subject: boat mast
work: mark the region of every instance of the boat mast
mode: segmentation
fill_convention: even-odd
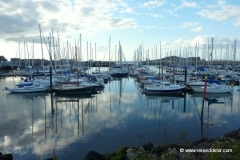
[[[88,40],[87,42],[87,59],[86,61],[87,65],[87,69],[89,67],[88,60]],[[89,70],[88,71],[89,73]]]
[[[89,64],[90,70],[89,68],[89,73],[91,73],[92,67],[92,52],[91,43],[90,41],[89,52]]]
[[[159,73],[160,75],[161,62],[161,40],[160,43],[160,53],[159,66]],[[163,74],[163,69],[161,74],[162,76]],[[160,76],[159,75],[159,77],[160,77]],[[163,81],[163,78],[162,79]]]
[[[60,49],[60,43],[58,31],[57,30],[57,35],[58,39],[57,44],[58,42],[57,54],[58,52],[58,59],[59,57],[58,62],[58,66],[59,64],[62,68],[61,64],[61,60]]]
[[[28,57],[27,64],[26,66],[30,66],[30,58],[28,49],[27,40],[25,40],[26,49],[27,59]]]
[[[33,46],[32,50],[33,48],[32,59],[32,66],[34,66],[34,38],[33,40]]]
[[[121,49],[121,45],[119,40],[119,56],[120,66],[122,66],[122,62]]]
[[[212,42],[211,51],[211,64],[212,66],[213,54],[213,39],[215,38],[212,38]]]
[[[25,40],[24,43],[24,55],[25,61],[24,59],[25,66],[26,68],[26,57],[25,44]]]
[[[50,32],[49,34],[49,52],[51,63],[50,63],[53,68],[54,68],[54,62],[52,56],[52,52],[53,54],[52,49],[52,44],[53,46],[52,41],[52,37],[51,39],[52,36]]]
[[[110,50],[111,40],[111,36],[110,34],[109,43],[109,71],[110,69]]]
[[[198,50],[197,52],[198,48],[198,44],[196,40],[195,51],[195,59],[196,71],[198,68],[197,60],[198,56]]]
[[[95,44],[95,64],[94,62],[95,66],[95,70],[97,70],[97,66],[96,63],[97,65],[97,60],[96,47],[96,42]],[[99,70],[100,72],[100,67]]]
[[[39,29],[40,35],[41,47],[42,57],[41,64],[43,68],[44,66],[44,62],[43,49],[42,42],[41,29],[41,28],[39,23]]]
[[[236,60],[236,42],[237,40],[235,38],[234,45],[233,58],[233,60],[234,58],[233,63],[234,61],[233,68],[235,72]]]
[[[75,42],[75,51],[76,65],[76,70],[77,70],[76,74],[76,78],[78,83],[77,83],[79,86],[79,78],[78,80],[79,76],[78,65],[78,61],[77,52],[76,39]]]
[[[18,68],[20,71],[21,60],[21,56],[20,45],[20,41],[18,46],[19,58],[19,63],[18,61],[19,65],[18,63]]]
[[[82,71],[82,66],[83,68],[82,63],[82,49],[81,42],[82,44],[81,39],[81,33],[80,35],[79,39],[80,37],[80,43],[79,41],[80,45],[80,64],[81,62],[80,66],[81,64],[81,69],[80,74]]]
[[[53,33],[53,28],[52,30],[52,42],[53,52],[53,56],[54,62],[52,63],[55,63],[56,59],[55,46],[54,38]]]

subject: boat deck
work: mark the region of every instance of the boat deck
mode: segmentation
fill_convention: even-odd
[[[15,73],[9,72],[11,73],[1,73],[0,76],[30,76],[33,74],[21,73]]]

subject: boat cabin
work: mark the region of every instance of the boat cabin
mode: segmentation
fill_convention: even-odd
[[[170,86],[171,85],[170,82],[160,82],[160,85],[165,86]]]
[[[180,85],[172,84],[169,82],[160,82],[160,86],[158,87],[163,88],[176,89],[181,88],[181,86]]]

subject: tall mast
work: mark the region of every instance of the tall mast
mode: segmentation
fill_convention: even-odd
[[[59,63],[58,64],[61,65],[61,55],[60,55],[60,40],[59,40],[59,35],[57,30],[57,36],[58,36],[58,49],[57,52],[58,52],[58,58],[59,58],[58,60],[59,60]],[[60,64],[59,63],[60,63]]]
[[[95,61],[97,61],[97,57],[96,50],[96,42],[95,44]]]
[[[32,50],[33,48],[32,57],[32,66],[34,66],[34,38],[33,40],[33,46]]]
[[[51,53],[52,55],[51,44],[51,34],[49,32],[48,42],[49,40],[49,50],[50,62],[51,68],[53,65],[52,61],[52,57]]]
[[[160,53],[159,66],[159,73],[160,75],[161,62],[161,40],[160,43]],[[162,72],[162,74],[163,74],[163,73]]]
[[[233,66],[235,72],[236,59],[236,42],[237,40],[235,38],[234,45],[233,56],[234,68]]]
[[[87,42],[87,59],[86,61],[87,65],[87,69],[89,67],[88,60],[88,40]]]
[[[80,58],[81,68],[82,70],[82,61],[81,63],[82,59],[82,49],[81,42],[82,44],[81,39],[81,33],[80,35]]]
[[[90,44],[90,49],[89,47],[90,53],[89,52],[90,56],[89,54],[89,60],[91,60],[90,63],[90,68],[89,72],[91,72],[92,62],[92,55],[91,51],[92,53],[91,45],[91,41]]]
[[[49,33],[49,38],[48,36],[49,42],[49,50],[50,62],[52,63],[50,63],[53,68],[56,74],[56,70],[52,57],[52,51],[51,47],[52,45],[51,36],[52,38],[51,33]]]
[[[24,40],[24,55],[25,61],[24,59],[25,66],[26,68],[26,57],[25,44],[26,42]]]
[[[55,52],[55,46],[54,42],[53,29],[52,30],[52,42],[53,54],[54,64],[55,62],[56,58],[55,55],[56,57]]]
[[[110,68],[110,50],[111,40],[111,36],[110,34],[109,43],[109,70]]]
[[[44,66],[44,62],[43,49],[42,42],[41,29],[40,25],[39,23],[39,28],[40,36],[41,46],[42,56],[41,65]]]
[[[120,65],[122,65],[122,61],[121,50],[121,45],[119,40],[119,57]]]
[[[30,66],[30,58],[28,49],[27,40],[25,40],[26,50],[27,58],[28,58],[27,62],[27,66]]]
[[[20,45],[20,41],[18,47],[19,57],[19,61],[18,68],[20,69],[21,62],[21,58]]]
[[[65,57],[65,65],[68,65],[69,51],[69,45],[67,40],[67,47]]]
[[[77,50],[76,41],[75,39],[75,50],[76,64],[76,71],[77,69],[76,76],[77,82],[79,82],[78,78],[79,78],[78,64]],[[77,83],[78,85],[80,84],[78,83]]]
[[[212,41],[211,52],[211,65],[212,67],[213,54],[213,39],[212,37]]]

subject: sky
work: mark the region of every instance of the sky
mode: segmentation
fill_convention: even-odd
[[[236,0],[197,0],[193,1],[179,0],[108,0],[56,0],[52,1],[46,0],[2,0],[0,3],[0,56],[2,55],[9,60],[12,58],[39,58],[50,59],[50,55],[55,59],[63,59],[76,58],[75,53],[77,53],[77,58],[83,60],[119,60],[118,57],[119,44],[121,44],[123,59],[128,61],[160,58],[170,56],[193,57],[198,56],[204,59],[208,59],[211,51],[211,45],[213,49],[212,59],[239,59],[239,53],[240,15],[240,1]],[[236,47],[234,47],[234,41],[236,41]],[[77,52],[75,52],[75,46],[77,46]],[[52,49],[48,49],[50,45]]]

